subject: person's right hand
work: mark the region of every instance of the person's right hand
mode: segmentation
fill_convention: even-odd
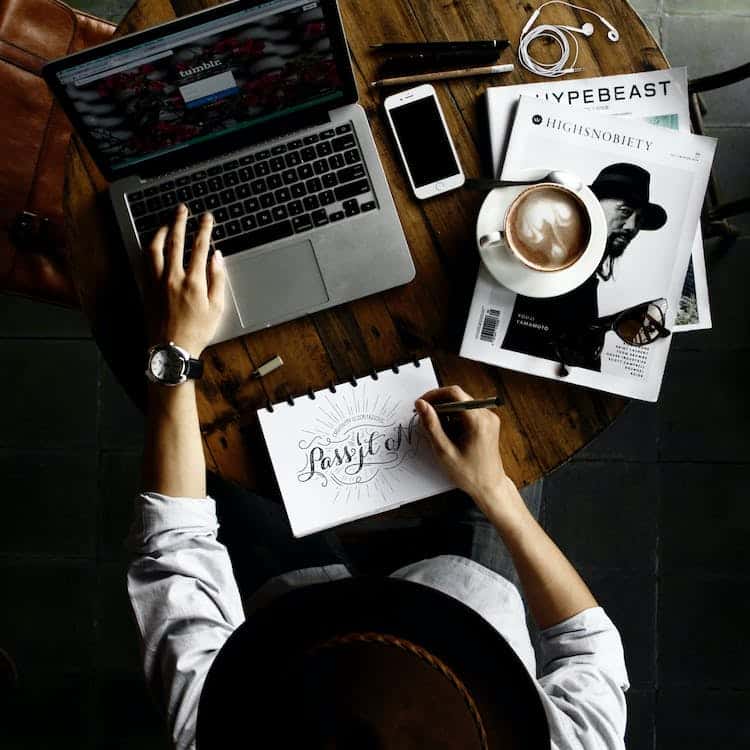
[[[471,396],[457,385],[428,391],[414,405],[431,440],[435,455],[452,481],[470,496],[485,514],[490,515],[499,510],[511,482],[505,473],[499,452],[500,418],[490,409],[475,409],[451,414],[450,436],[432,405],[443,402],[472,400]]]
[[[211,233],[213,228],[213,216],[207,212],[201,216],[187,269],[183,268],[183,261],[188,210],[183,203],[177,207],[172,227],[163,226],[157,231],[144,255],[145,269],[146,315],[148,346],[164,344],[170,341],[187,350],[192,357],[198,357],[217,331],[223,313],[225,290],[225,269],[221,252],[216,252],[209,258]]]

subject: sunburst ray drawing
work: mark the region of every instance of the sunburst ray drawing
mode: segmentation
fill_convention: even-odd
[[[302,467],[297,473],[299,483],[319,482],[321,487],[328,487],[331,482],[336,488],[333,498],[334,503],[355,503],[396,496],[400,480],[414,474],[413,464],[417,455],[421,437],[414,414],[398,420],[399,412],[404,413],[401,401],[388,395],[369,393],[367,381],[360,381],[356,387],[348,386],[348,390],[337,394],[337,398],[325,397],[314,420],[300,431],[306,436],[298,442]]]

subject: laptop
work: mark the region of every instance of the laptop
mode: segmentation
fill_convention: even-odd
[[[104,176],[110,181],[110,196],[119,229],[139,282],[142,255],[157,227],[171,222],[180,201],[189,207],[185,259],[186,263],[201,213],[211,211],[216,219],[211,242],[225,256],[228,281],[225,314],[212,344],[408,282],[416,274],[364,110],[359,104],[343,27],[336,0],[236,0],[49,63],[43,73]]]

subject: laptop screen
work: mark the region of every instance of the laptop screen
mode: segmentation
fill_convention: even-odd
[[[101,56],[57,72],[57,78],[69,100],[68,105],[74,112],[78,130],[84,129],[88,146],[109,171],[116,172],[180,150],[323,104],[329,109],[344,103],[344,76],[337,62],[321,0],[271,0],[248,8],[246,4],[221,17],[176,30],[125,49],[101,50]]]

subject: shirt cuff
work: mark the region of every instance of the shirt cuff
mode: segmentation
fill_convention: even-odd
[[[175,532],[195,536],[216,535],[218,528],[215,502],[211,497],[202,498],[174,497],[148,491],[137,496],[134,503],[135,509],[134,520],[129,539],[129,545],[132,551],[138,554],[148,554],[161,548],[160,539]]]

